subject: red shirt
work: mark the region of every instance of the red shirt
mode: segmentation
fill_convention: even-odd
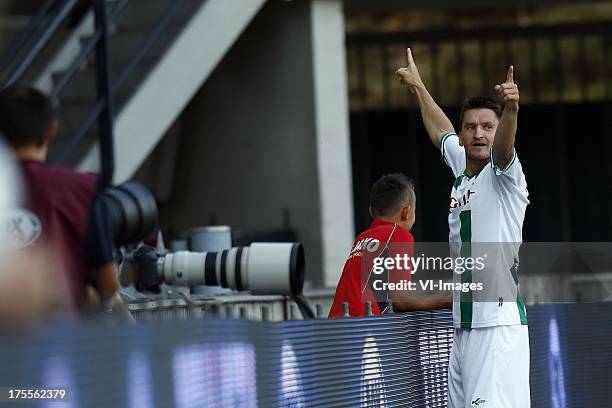
[[[77,309],[83,300],[90,270],[101,265],[93,265],[85,244],[91,219],[92,207],[96,195],[97,179],[95,175],[77,172],[73,170],[34,161],[21,161],[22,169],[27,188],[28,202],[28,207],[39,219],[42,225],[40,240],[46,245],[53,249],[60,271],[59,279],[64,280],[68,287],[73,308]],[[97,242],[102,247],[106,242]]]
[[[371,272],[373,268],[374,258],[387,256],[396,257],[396,255],[412,257],[414,237],[406,230],[395,223],[376,219],[367,229],[357,236],[345,265],[337,287],[333,303],[328,317],[342,317],[342,302],[348,302],[350,316],[365,316],[365,301],[371,301],[373,315],[382,314],[370,282],[378,277]],[[389,274],[389,281],[396,282],[403,280],[410,280],[411,276],[409,269],[396,270]]]

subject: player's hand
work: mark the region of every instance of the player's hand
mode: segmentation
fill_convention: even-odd
[[[416,65],[414,61],[412,56],[411,49],[408,47],[406,51],[407,55],[407,66],[403,68],[398,69],[396,72],[402,84],[407,84],[410,88],[411,92],[415,92],[416,88],[423,86],[423,82],[422,81]]]
[[[518,109],[519,95],[518,85],[514,83],[513,74],[513,67],[511,64],[508,70],[506,81],[503,83],[495,86],[495,90],[502,100],[503,99],[507,109]]]

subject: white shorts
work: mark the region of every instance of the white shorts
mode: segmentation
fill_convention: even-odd
[[[529,349],[528,326],[524,325],[511,325],[469,329],[455,329],[454,339],[449,362],[448,381],[448,407],[453,408],[530,408],[529,365],[530,354]]]

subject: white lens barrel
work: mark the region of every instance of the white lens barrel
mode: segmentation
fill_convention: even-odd
[[[201,284],[205,281],[205,265],[206,253],[183,251],[167,254],[164,260],[164,281],[173,285],[180,286],[189,286]]]
[[[160,275],[166,283],[179,286],[188,286],[201,285],[220,286],[239,291],[249,291],[253,294],[272,294],[293,295],[300,294],[303,286],[304,270],[304,256],[301,244],[297,243],[254,243],[249,247],[237,247],[217,252],[199,252],[181,251],[165,255],[163,261],[158,263],[158,268],[161,268]]]
[[[236,261],[236,255],[238,248],[231,248],[227,253],[225,260],[225,274],[227,282],[227,287],[234,289],[236,289],[236,273],[235,269]]]
[[[249,288],[252,294],[277,294],[292,295],[295,290],[295,279],[296,249],[297,244],[291,243],[252,243],[249,249],[248,259],[247,264]]]

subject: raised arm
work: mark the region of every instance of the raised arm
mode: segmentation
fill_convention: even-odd
[[[505,169],[512,158],[517,125],[519,95],[518,86],[514,83],[513,76],[513,66],[511,65],[508,70],[507,75],[506,82],[495,86],[495,90],[504,101],[505,105],[500,121],[496,130],[493,146],[493,157],[494,161],[501,169]]]
[[[407,67],[398,69],[395,73],[400,77],[400,82],[408,85],[411,92],[416,95],[425,127],[433,144],[438,148],[440,148],[442,137],[445,133],[455,132],[451,122],[434,100],[424,85],[412,56],[410,48],[407,48]]]

